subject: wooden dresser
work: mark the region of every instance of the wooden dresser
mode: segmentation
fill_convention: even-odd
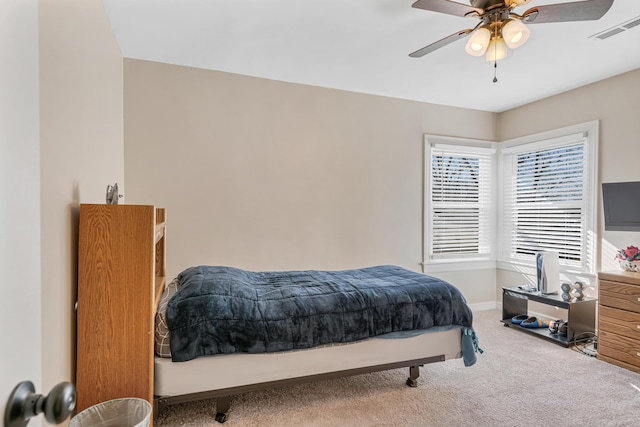
[[[165,285],[165,210],[149,206],[123,205],[95,205],[81,204],[80,211],[78,269],[77,340],[77,368],[76,373],[77,413],[95,404],[116,398],[129,397],[143,398],[153,404],[153,380],[154,318],[157,302]]]
[[[598,274],[599,284],[598,347],[598,358],[621,367],[640,373],[640,273],[629,272],[620,270],[603,272]]]

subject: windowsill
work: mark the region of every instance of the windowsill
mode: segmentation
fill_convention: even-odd
[[[484,269],[495,269],[497,268],[495,260],[470,260],[460,259],[458,260],[449,260],[445,261],[422,263],[422,268],[424,273],[434,273],[475,270]]]
[[[421,263],[423,273],[427,274],[432,273],[440,273],[489,269],[498,269],[515,272],[528,275],[536,275],[535,265],[525,262],[498,260],[467,260],[461,259],[459,260],[451,260],[425,263]],[[560,273],[568,275],[572,275],[596,280],[598,274],[589,273],[585,273],[579,270],[564,267],[560,266]]]

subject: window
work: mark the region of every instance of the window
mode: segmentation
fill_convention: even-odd
[[[493,188],[492,165],[495,149],[489,148],[493,143],[427,136],[426,141],[425,178],[425,256],[424,264],[465,259],[487,260],[492,258],[494,201],[492,195]]]
[[[504,143],[507,147],[501,150],[503,173],[502,186],[503,206],[501,230],[502,238],[502,258],[509,262],[532,262],[537,251],[553,251],[559,254],[560,266],[567,270],[592,274],[595,270],[594,245],[596,184],[597,122],[547,133],[532,136],[519,141]]]

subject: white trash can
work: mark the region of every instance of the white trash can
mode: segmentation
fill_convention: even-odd
[[[97,404],[86,409],[71,419],[68,427],[148,427],[150,424],[150,419],[152,411],[152,406],[148,401],[138,398],[121,398],[107,401]]]

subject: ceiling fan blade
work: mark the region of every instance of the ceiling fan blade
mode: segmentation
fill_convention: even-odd
[[[412,53],[408,55],[414,58],[418,58],[423,56],[445,46],[469,35],[474,29],[466,29],[453,34],[435,42]]]
[[[592,20],[600,19],[610,8],[614,0],[587,0],[568,3],[552,4],[539,6],[528,9],[523,15],[523,21],[527,23],[543,23]]]
[[[443,13],[463,17],[470,13],[472,13],[480,15],[484,10],[448,0],[419,0],[412,4],[412,7],[425,10]]]

